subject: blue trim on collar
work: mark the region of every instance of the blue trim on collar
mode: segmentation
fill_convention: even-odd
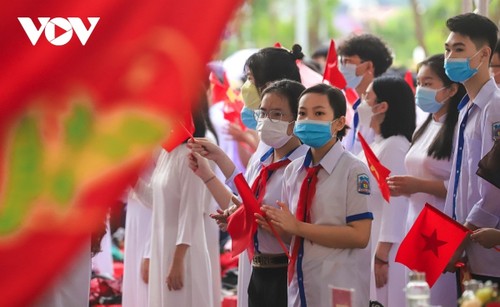
[[[470,100],[470,98],[468,94],[465,94],[463,98],[461,100],[457,107],[459,111],[463,109],[463,107],[465,107]]]

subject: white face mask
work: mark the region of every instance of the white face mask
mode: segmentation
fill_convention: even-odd
[[[293,136],[287,134],[288,127],[291,123],[284,121],[276,120],[272,123],[268,118],[258,119],[257,128],[258,134],[260,138],[265,144],[274,148],[280,148],[286,144]]]
[[[357,109],[359,120],[359,125],[366,127],[370,127],[372,117],[374,114],[371,106],[369,106],[367,102],[363,99]]]

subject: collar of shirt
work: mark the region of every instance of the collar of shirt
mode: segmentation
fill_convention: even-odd
[[[286,159],[290,159],[288,160],[292,161],[305,155],[309,148],[307,145],[306,145],[301,144],[303,145],[301,145],[290,152],[284,157],[280,160]],[[270,165],[273,161],[273,156],[274,148],[271,148],[260,158],[261,166],[266,166]]]
[[[483,86],[478,93],[476,97],[472,102],[478,107],[482,109],[483,109],[490,100],[491,95],[498,89],[495,82],[493,78],[490,78]],[[468,94],[466,94],[462,99],[458,107],[460,111],[468,102],[469,102],[470,98]]]
[[[327,153],[322,159],[319,163],[326,172],[330,175],[333,171],[339,160],[345,150],[341,143],[342,142],[337,141],[331,149]],[[310,150],[306,154],[303,167],[307,166],[311,166],[312,160],[312,154]]]

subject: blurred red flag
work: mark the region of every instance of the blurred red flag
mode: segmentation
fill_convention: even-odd
[[[415,95],[415,88],[413,80],[413,76],[411,70],[407,70],[404,76],[404,79],[408,85],[409,85]]]
[[[338,68],[338,57],[336,52],[335,43],[332,38],[330,45],[325,66],[325,70],[323,76],[323,80],[328,80],[331,85],[336,87],[340,89],[345,89],[347,85],[346,81],[344,77]]]
[[[403,264],[412,270],[426,273],[426,280],[430,287],[432,287],[441,274],[451,258],[466,236],[469,230],[440,211],[431,205],[426,203],[424,208],[419,215],[408,233],[401,243],[396,255],[395,261]]]
[[[139,3],[129,0],[70,2],[48,0],[41,3],[18,1],[3,7],[0,16],[0,29],[4,46],[0,49],[1,83],[0,100],[0,220],[0,296],[4,306],[28,306],[53,282],[97,224],[101,223],[107,205],[119,199],[124,190],[136,177],[153,149],[168,136],[177,138],[173,145],[186,138],[190,129],[190,103],[199,94],[198,85],[205,67],[219,41],[223,28],[234,10],[241,2],[229,0],[194,1],[153,0]],[[25,27],[20,23],[19,16],[26,22]],[[87,39],[84,45],[81,38],[86,35]]]
[[[390,170],[380,163],[380,162],[367,143],[359,131],[357,134],[363,149],[370,170],[377,182],[380,190],[384,199],[389,203],[390,197],[390,191],[386,180],[390,173]]]
[[[283,48],[283,47],[280,42],[276,42],[273,46],[277,48]]]

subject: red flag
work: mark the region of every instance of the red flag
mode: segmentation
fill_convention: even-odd
[[[345,91],[345,96],[348,103],[352,106],[353,106],[358,99],[359,97],[357,93],[354,89],[350,88],[346,88]]]
[[[367,143],[359,131],[357,134],[363,149],[370,170],[377,182],[380,190],[384,199],[389,203],[390,197],[390,191],[386,180],[390,174],[390,170],[380,163],[380,162]]]
[[[346,81],[344,77],[338,68],[338,58],[335,47],[335,43],[332,38],[330,45],[325,66],[325,70],[323,76],[323,80],[327,80],[331,85],[341,89],[345,89],[347,85]]]
[[[257,229],[257,225],[254,214],[257,213],[263,216],[266,216],[261,210],[256,198],[242,174],[240,173],[234,178],[234,182],[243,203],[234,213],[229,216],[228,221],[227,231],[230,235],[232,240],[232,248],[231,253],[234,258],[246,249],[248,249],[250,259],[253,259],[253,248],[251,248],[253,241],[253,237]],[[270,222],[268,222],[272,232],[278,241],[284,252],[288,256],[288,250],[279,235]]]
[[[407,70],[404,76],[404,79],[408,85],[409,85],[415,95],[415,88],[413,80],[413,76],[411,70]]]
[[[431,288],[441,274],[451,258],[466,236],[469,230],[440,211],[431,205],[427,203],[415,221],[412,227],[402,242],[397,252],[395,261],[403,264],[412,270],[426,273],[426,280]]]
[[[279,43],[281,42],[276,42],[274,45],[275,48],[283,48],[283,46]]]
[[[198,93],[196,86],[230,16],[241,1],[224,0],[196,1],[151,0],[140,4],[132,0],[69,2],[47,0],[40,6],[28,1],[13,2],[0,11],[0,27],[5,45],[0,48],[0,85],[0,217],[0,298],[4,306],[29,306],[55,279],[60,271],[65,268],[95,225],[99,224],[108,204],[114,203],[136,176],[153,149],[172,131],[186,131],[178,128],[181,121],[189,129],[184,120],[190,113],[190,103]],[[95,27],[90,34],[91,18],[99,17]],[[33,26],[24,27],[17,17],[22,17]],[[81,24],[68,29],[71,20]],[[66,33],[55,33],[60,24]],[[81,38],[88,34],[86,44]],[[39,37],[34,44],[32,37]],[[203,27],[203,35],[198,34]]]

